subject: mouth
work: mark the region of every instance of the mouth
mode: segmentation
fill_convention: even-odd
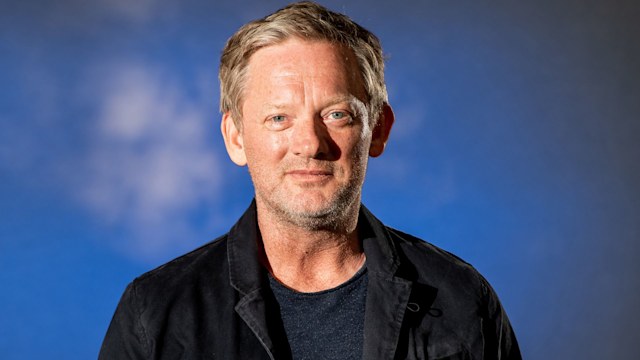
[[[333,176],[333,172],[329,170],[321,169],[296,169],[285,172],[285,174],[291,177],[296,180],[304,182],[322,182],[327,180]]]

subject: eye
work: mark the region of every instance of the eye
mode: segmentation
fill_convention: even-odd
[[[265,125],[268,129],[273,130],[282,130],[288,127],[289,122],[289,118],[285,115],[273,115],[266,118]]]
[[[286,117],[282,115],[276,115],[272,117],[271,116],[271,121],[275,123],[280,123],[285,121],[286,119]]]
[[[335,112],[331,112],[329,115],[330,118],[336,120],[340,120],[347,117],[348,116],[345,112],[337,111],[333,111]]]
[[[335,110],[337,111],[332,111],[328,113],[328,114],[324,116],[325,122],[334,126],[344,126],[352,124],[353,120],[352,114],[346,111],[341,111]]]

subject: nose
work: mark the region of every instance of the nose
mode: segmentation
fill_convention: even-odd
[[[329,135],[326,127],[322,119],[317,119],[309,116],[308,118],[300,119],[294,123],[291,141],[291,145],[290,149],[293,154],[300,157],[318,159],[326,157],[328,155],[329,147]]]

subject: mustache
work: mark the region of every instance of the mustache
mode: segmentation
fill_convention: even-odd
[[[284,165],[283,168],[285,173],[301,171],[316,173],[326,173],[333,174],[337,167],[335,163],[330,161],[313,159],[309,159],[302,161],[292,161]]]

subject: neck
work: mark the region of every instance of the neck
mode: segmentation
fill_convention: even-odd
[[[264,248],[263,264],[277,280],[289,288],[302,292],[316,292],[336,287],[351,278],[364,264],[365,256],[357,232],[357,220],[359,209],[359,202],[356,209],[349,214],[351,218],[344,222],[347,226],[329,230],[307,229],[279,219],[258,203],[258,223]]]

